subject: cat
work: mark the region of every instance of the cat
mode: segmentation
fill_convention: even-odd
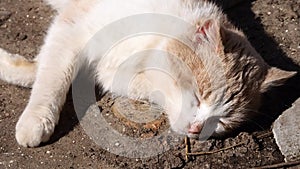
[[[288,72],[268,65],[249,43],[243,32],[233,26],[227,19],[225,14],[214,4],[206,1],[184,0],[149,0],[145,1],[135,0],[45,0],[58,12],[48,31],[44,44],[35,59],[31,61],[17,54],[12,54],[0,48],[0,79],[12,84],[32,88],[29,102],[16,125],[16,139],[19,144],[25,147],[35,147],[49,140],[59,119],[59,115],[71,84],[81,67],[87,66],[94,70],[93,76],[98,84],[106,91],[136,99],[148,99],[153,91],[160,91],[164,97],[151,97],[152,101],[164,107],[172,129],[180,134],[187,135],[191,137],[199,137],[206,124],[213,124],[213,136],[221,136],[231,132],[256,113],[260,105],[260,96],[274,86],[283,85],[286,80],[294,76],[297,72]],[[105,55],[98,56],[99,51],[97,44],[107,39],[98,40],[88,43],[96,32],[112,22],[129,16],[152,13],[174,16],[192,24],[191,30],[181,31],[180,35],[190,40],[192,47],[177,39],[155,35],[146,35],[129,38],[121,42]],[[128,86],[123,86],[122,81],[114,88],[117,72],[123,77],[135,77]],[[154,49],[166,52],[146,52],[145,56],[131,59],[132,56],[148,49]],[[158,70],[145,70],[149,65],[166,70],[169,75]],[[133,64],[122,65],[127,59]]]

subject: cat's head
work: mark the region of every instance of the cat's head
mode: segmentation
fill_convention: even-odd
[[[297,72],[288,72],[268,65],[255,50],[251,45],[243,33],[230,24],[224,17],[217,19],[209,19],[198,23],[197,28],[192,38],[196,45],[194,53],[186,50],[186,46],[172,42],[173,50],[178,50],[177,54],[190,68],[197,82],[198,88],[196,89],[199,93],[194,95],[197,97],[197,110],[194,112],[187,112],[175,122],[171,124],[173,129],[182,133],[190,135],[192,137],[205,137],[213,135],[217,136],[226,134],[239,127],[242,123],[251,119],[251,117],[258,113],[258,108],[260,107],[261,95],[273,86],[279,86],[284,84],[286,80],[294,76]]]

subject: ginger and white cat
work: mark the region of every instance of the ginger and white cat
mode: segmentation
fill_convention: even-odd
[[[256,112],[259,107],[261,94],[273,85],[280,85],[296,73],[284,71],[267,65],[247,40],[244,34],[229,23],[225,16],[217,6],[211,3],[193,0],[126,0],[46,0],[57,11],[57,15],[49,30],[43,46],[34,61],[27,60],[21,56],[12,54],[0,49],[0,79],[19,86],[32,87],[30,99],[16,126],[16,138],[19,144],[26,147],[34,147],[48,140],[54,131],[55,126],[58,122],[60,113],[70,86],[81,67],[88,66],[94,70],[94,76],[97,83],[102,86],[104,90],[138,99],[148,98],[152,91],[160,91],[164,96],[164,101],[154,97],[152,101],[162,105],[166,110],[172,129],[176,132],[194,137],[198,137],[205,124],[211,123],[215,125],[213,135],[222,135],[232,131]],[[179,36],[184,36],[192,41],[192,48],[177,40],[162,36],[154,35],[136,36],[121,42],[113,48],[105,55],[99,55],[97,41],[88,43],[93,36],[106,25],[125,17],[146,13],[153,13],[174,16],[187,22],[192,25],[192,31],[181,31]],[[148,52],[147,55],[134,60],[132,64],[123,67],[120,65],[138,52],[152,50],[166,51],[162,55],[155,52]],[[113,87],[117,72],[122,72],[121,76],[135,77],[128,87],[118,83],[120,87]],[[169,76],[159,71],[146,69],[148,65],[156,66],[168,71]],[[101,39],[98,43],[103,43],[107,39]],[[183,61],[180,64],[177,60]]]

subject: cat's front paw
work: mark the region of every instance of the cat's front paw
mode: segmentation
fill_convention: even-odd
[[[16,139],[19,144],[20,145],[26,147],[35,147],[39,146],[41,142],[45,142],[49,140],[50,137],[54,131],[55,125],[55,120],[46,116],[47,117],[39,117],[38,115],[32,114],[28,114],[24,113],[20,118],[16,126]]]

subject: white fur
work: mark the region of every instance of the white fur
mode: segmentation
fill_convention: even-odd
[[[44,0],[50,5],[51,5],[52,8],[57,10],[61,10],[62,9],[66,6],[67,6],[67,4],[71,1],[75,1],[73,0]]]
[[[137,14],[148,13],[160,13],[172,15],[183,19],[195,25],[199,18],[218,18],[219,14],[216,7],[208,3],[203,3],[201,6],[193,1],[189,4],[183,5],[183,0],[148,0],[146,1],[136,0],[47,0],[53,7],[59,11],[58,15],[49,29],[45,42],[40,52],[37,57],[38,67],[37,72],[16,67],[11,66],[11,55],[0,49],[0,78],[14,84],[26,86],[31,86],[33,79],[35,79],[29,103],[18,121],[16,128],[16,138],[19,144],[26,147],[33,147],[37,146],[42,142],[47,141],[53,132],[54,128],[58,121],[60,112],[68,90],[79,69],[84,64],[88,64],[95,70],[96,74],[97,82],[103,85],[104,89],[134,98],[147,98],[151,92],[157,90],[167,97],[163,105],[168,113],[172,128],[178,132],[186,134],[189,125],[198,111],[205,112],[205,119],[208,113],[204,108],[197,109],[197,100],[198,90],[194,83],[184,80],[178,81],[178,77],[182,74],[191,81],[190,74],[181,72],[178,70],[174,71],[167,58],[159,63],[175,77],[175,80],[165,74],[154,70],[148,71],[135,77],[132,81],[129,92],[122,90],[122,87],[118,88],[113,88],[113,79],[121,64],[135,53],[153,48],[158,49],[164,49],[165,38],[154,36],[146,36],[129,39],[121,43],[104,56],[98,56],[97,40],[86,48],[85,46],[94,34],[104,26],[112,22],[125,17]],[[142,63],[150,65],[157,62],[149,61],[134,60],[132,69],[124,69],[121,76],[132,76]],[[161,103],[161,98],[153,98],[155,102]],[[159,41],[158,45],[151,45],[154,41]],[[27,75],[19,77],[21,71]],[[16,54],[17,59],[24,59],[17,56]],[[85,51],[81,51],[84,47]]]

